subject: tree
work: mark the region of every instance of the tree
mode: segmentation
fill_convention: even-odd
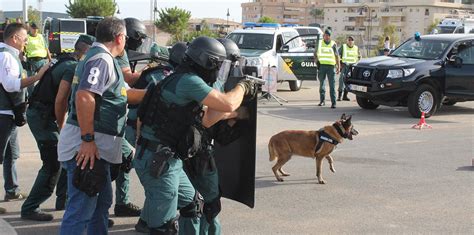
[[[440,19],[434,19],[434,21],[428,26],[426,34],[428,34],[432,33],[435,28],[439,25],[440,21]]]
[[[343,34],[341,34],[337,36],[334,40],[337,44],[338,47],[342,46],[345,42],[346,44],[347,39],[347,35]]]
[[[274,19],[270,17],[266,16],[262,16],[258,21],[260,23],[276,23],[278,22]]]
[[[108,16],[112,16],[115,14],[117,6],[114,0],[75,0],[72,2],[69,0],[69,5],[65,5],[67,9],[66,11],[71,17],[76,18],[85,18],[88,16],[101,16],[105,17]]]
[[[182,41],[184,37],[184,33],[185,33],[188,27],[188,22],[191,17],[191,13],[189,11],[175,7],[173,8],[168,8],[162,9],[158,11],[159,17],[155,22],[155,26],[164,31],[171,34],[174,38],[173,41]]]
[[[311,8],[310,15],[315,18],[316,21],[320,20],[321,22],[321,24],[324,19],[324,11],[323,9],[313,8],[312,10]]]
[[[219,36],[220,35],[216,32],[211,30],[208,23],[204,20],[201,23],[201,29],[200,31],[196,31],[196,30],[186,33],[183,38],[183,41],[187,42],[191,42],[194,39],[200,36],[206,36],[214,38],[218,38]]]
[[[395,25],[388,24],[390,25],[386,25],[383,29],[383,35],[380,35],[379,37],[378,44],[378,48],[383,48],[385,37],[390,37],[390,41],[391,45],[398,45],[399,43],[399,38],[397,32],[396,34],[397,28]]]
[[[30,4],[30,6],[28,6],[28,20],[30,24],[33,23],[35,23],[40,28],[42,23],[40,17],[40,13],[37,9],[33,8]],[[41,29],[40,30],[41,32]]]

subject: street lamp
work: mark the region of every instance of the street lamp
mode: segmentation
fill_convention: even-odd
[[[229,15],[230,17],[229,7],[227,10],[227,16],[226,14],[227,18],[226,30],[226,34],[228,34],[229,24]]]
[[[363,15],[363,11],[366,10],[368,13],[368,20],[369,24],[367,32],[368,32],[368,39],[366,44],[367,56],[368,58],[370,54],[370,50],[371,34],[372,20],[371,11],[370,7],[367,5],[363,5],[360,9],[360,15]]]

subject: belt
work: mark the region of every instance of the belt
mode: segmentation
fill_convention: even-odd
[[[144,153],[144,149],[146,149],[154,153],[155,153],[160,146],[161,144],[157,143],[159,142],[149,140],[140,136],[137,141],[136,145],[142,147],[139,153],[136,155],[137,159],[141,159]]]
[[[127,119],[126,124],[136,130],[137,128],[137,120]]]
[[[42,60],[47,58],[45,57],[28,57],[27,60],[37,61]]]

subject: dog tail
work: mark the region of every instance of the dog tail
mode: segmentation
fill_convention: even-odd
[[[269,153],[269,161],[271,162],[278,158],[278,154],[277,153],[274,149],[273,146],[273,142],[271,138],[268,145]]]

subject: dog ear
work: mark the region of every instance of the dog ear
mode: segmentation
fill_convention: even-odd
[[[340,120],[345,120],[346,119],[346,115],[344,112],[341,116]]]

